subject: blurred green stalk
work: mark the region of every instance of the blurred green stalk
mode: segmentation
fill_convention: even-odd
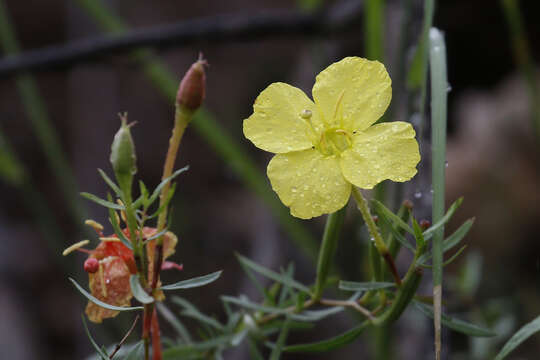
[[[432,127],[432,181],[433,191],[432,222],[436,223],[444,216],[445,204],[445,180],[447,113],[447,91],[448,93],[446,54],[446,50],[444,38],[441,32],[434,27],[429,32],[430,46],[431,103]],[[443,225],[434,233],[432,242],[434,311],[435,343],[436,359],[439,360],[441,355],[441,313],[443,266],[443,249],[444,227]]]
[[[530,51],[528,39],[525,31],[518,0],[500,0],[500,4],[507,21],[510,33],[514,54],[515,61],[527,83],[532,114],[532,123],[536,138],[540,141],[540,89],[537,80],[535,66]]]
[[[77,224],[81,224],[85,217],[85,212],[81,205],[78,196],[75,179],[62,150],[57,136],[48,116],[46,108],[36,83],[30,74],[24,73],[16,76],[16,86],[22,100],[24,109],[30,121],[35,135],[38,139],[53,174],[60,187],[71,213]],[[16,54],[20,52],[20,48],[10,20],[8,12],[5,6],[4,1],[0,0],[0,43],[5,54]]]
[[[318,247],[317,243],[303,225],[289,215],[288,211],[279,201],[268,185],[265,177],[260,172],[256,165],[247,154],[248,152],[235,143],[234,139],[226,133],[210,112],[202,108],[196,114],[192,122],[192,127],[236,173],[252,191],[256,193],[270,208],[272,212],[297,246],[315,263],[317,259]],[[177,77],[156,57],[148,50],[140,49],[132,52],[132,57],[141,64],[144,72],[154,85],[170,103],[174,104],[178,82]],[[125,33],[128,29],[127,25],[118,17],[113,14],[104,5],[102,1],[96,0],[75,0],[105,31],[112,33]]]

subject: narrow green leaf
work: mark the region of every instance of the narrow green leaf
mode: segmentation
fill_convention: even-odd
[[[68,278],[81,293],[82,294],[89,300],[96,304],[97,305],[107,309],[118,311],[126,311],[143,310],[144,308],[140,306],[132,307],[121,307],[108,304],[96,298],[89,293],[80,286],[74,279],[70,278]]]
[[[420,226],[414,217],[410,217],[412,218],[413,229],[415,233],[415,238],[417,246],[418,247],[422,247],[425,245],[425,241],[423,236],[421,227]]]
[[[517,347],[531,336],[540,331],[540,315],[537,318],[525,325],[512,336],[503,347],[494,360],[502,360]]]
[[[459,208],[463,201],[463,197],[457,199],[450,207],[444,216],[429,228],[423,232],[425,241],[431,239],[435,232],[445,225],[452,217],[457,210]]]
[[[142,180],[139,180],[140,198],[142,198],[142,203],[146,209],[148,201],[149,197],[149,194],[148,190],[146,186]]]
[[[443,242],[443,251],[444,253],[451,249],[460,243],[461,241],[466,235],[472,226],[474,222],[474,218],[472,218],[463,223],[453,234],[446,238]],[[424,263],[431,258],[432,255],[430,253],[426,253],[418,258],[417,262],[421,264]]]
[[[109,178],[103,170],[98,168],[98,171],[101,176],[104,180],[120,199],[121,198],[123,197],[123,194],[120,188],[115,184],[113,180]]]
[[[264,276],[280,283],[288,285],[301,291],[303,291],[309,294],[311,293],[310,289],[304,285],[294,280],[263,267],[263,266],[259,265],[245,257],[241,255],[237,254],[237,257],[239,261],[247,266],[256,272]]]
[[[290,294],[292,296],[293,292],[290,286],[286,284],[283,284],[278,302],[278,305],[283,305],[283,304]],[[290,280],[293,280],[294,272],[294,263],[290,262],[288,266],[286,271],[283,273],[282,271],[282,275]]]
[[[182,315],[193,318],[199,321],[204,324],[208,325],[223,332],[224,328],[222,324],[212,317],[204,314],[198,310],[195,306],[186,300],[177,296],[172,297],[172,302],[183,307],[185,309],[181,313]]]
[[[176,188],[176,183],[174,183],[169,189],[167,193],[165,201],[153,214],[148,217],[148,219],[152,219],[156,217],[165,210],[168,206],[174,195]]]
[[[125,210],[125,207],[121,205],[102,199],[92,194],[84,192],[79,193],[84,197],[105,207],[110,208],[116,210]]]
[[[144,304],[149,304],[153,302],[154,302],[154,298],[147,293],[142,287],[140,283],[139,276],[135,274],[130,276],[130,284],[132,293],[135,298],[140,302]]]
[[[141,359],[142,355],[142,348],[143,342],[142,340],[133,345],[129,352],[124,359],[125,360],[136,360]]]
[[[190,166],[187,166],[175,171],[172,175],[165,179],[161,181],[161,182],[155,189],[148,201],[148,204],[152,204],[158,197],[159,196],[161,191],[164,186],[175,178],[182,173],[188,170]]]
[[[175,330],[184,342],[188,343],[188,344],[192,342],[191,336],[190,336],[189,332],[179,319],[179,318],[174,315],[163,303],[157,301],[156,306],[158,311],[162,316]]]
[[[311,343],[286,346],[283,350],[285,352],[324,352],[336,349],[348,344],[352,342],[359,337],[364,330],[371,324],[366,321],[355,327],[335,337],[325,340],[317,342]]]
[[[382,289],[386,288],[395,287],[395,283],[385,282],[363,282],[343,281],[339,281],[339,289],[349,291],[366,291]]]
[[[396,226],[392,225],[391,221],[383,211],[376,207],[376,211],[379,216],[381,222],[385,225],[387,229],[389,229],[395,240],[403,246],[410,250],[410,251],[414,253],[415,251],[414,247],[407,240],[401,232],[396,228],[397,224]]]
[[[160,231],[149,237],[144,241],[145,243],[160,237],[163,235],[168,232],[168,228],[166,228],[161,231]]]
[[[180,281],[176,283],[162,286],[160,290],[172,290],[185,289],[203,286],[208,284],[218,279],[223,271],[218,271],[216,272],[202,276],[193,278],[186,280]]]
[[[385,207],[385,205],[380,202],[376,200],[372,200],[372,201],[375,206],[375,208],[379,214],[380,214],[387,217],[390,221],[398,226],[412,235],[414,235],[414,232],[410,226],[404,222],[401,218]]]
[[[264,358],[261,352],[258,348],[257,344],[252,338],[248,338],[248,342],[249,348],[250,359],[257,360],[264,360]]]
[[[116,220],[117,219],[115,211],[111,208],[109,208],[109,221],[111,224],[115,233],[122,243],[131,250],[133,250],[133,248],[130,241],[125,235],[123,231],[121,230],[120,225]],[[108,198],[110,201],[111,197],[110,194],[108,194]]]
[[[445,326],[451,329],[469,336],[480,337],[491,337],[496,335],[492,330],[473,324],[467,322],[447,315],[442,313],[441,323]],[[433,319],[433,307],[422,303],[415,300],[413,300],[415,307],[421,311],[425,315]]]
[[[193,355],[195,351],[208,350],[231,344],[231,341],[234,336],[229,334],[227,335],[219,336],[206,341],[190,344],[181,345],[172,347],[163,351],[163,359],[186,359],[185,355]],[[200,358],[206,358],[208,357],[201,356]],[[194,357],[190,357],[191,360]]]
[[[285,314],[289,312],[287,309],[279,308],[263,305],[258,304],[253,302],[248,299],[243,295],[239,297],[233,297],[224,295],[220,297],[223,302],[230,303],[237,305],[244,308],[262,312],[264,313],[277,314]]]
[[[454,254],[448,259],[447,260],[443,262],[442,266],[445,267],[450,264],[460,256],[463,251],[467,248],[467,245],[464,245]],[[426,268],[431,268],[434,266],[426,264],[418,263],[419,266]]]
[[[288,318],[287,318],[282,327],[280,334],[276,343],[271,352],[269,360],[279,360],[284,347],[289,330],[290,319]]]
[[[103,351],[95,341],[91,335],[86,322],[85,317],[84,315],[81,315],[81,317],[85,331],[92,345],[95,349],[99,355],[102,360],[110,360],[109,356]]]
[[[327,317],[338,313],[343,311],[345,309],[339,306],[337,307],[332,307],[327,309],[317,310],[305,310],[300,313],[295,313],[288,315],[292,320],[305,321],[312,322],[321,320]]]

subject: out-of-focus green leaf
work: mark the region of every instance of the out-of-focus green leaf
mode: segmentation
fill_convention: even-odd
[[[203,324],[208,325],[218,330],[223,331],[225,327],[221,323],[214,318],[205,314],[200,311],[192,304],[186,300],[177,296],[172,297],[172,302],[183,307],[185,309],[181,313],[182,315],[193,318],[199,321]]]
[[[186,280],[180,281],[176,283],[162,286],[160,290],[171,290],[186,289],[203,286],[208,284],[218,279],[223,271],[216,271],[216,272],[202,276],[193,278]]]
[[[133,250],[133,248],[130,241],[125,235],[122,230],[121,231],[120,225],[117,221],[117,216],[115,212],[112,208],[109,208],[109,220],[112,226],[115,233],[122,243],[131,250]],[[111,197],[109,193],[108,197],[110,201]]]
[[[190,344],[192,340],[188,330],[186,328],[182,323],[178,317],[162,303],[159,302],[155,304],[158,311],[161,315],[175,330],[184,342]]]
[[[142,355],[143,341],[142,343],[142,340],[133,345],[131,349],[124,359],[125,360],[136,360],[141,359]]]
[[[284,347],[289,330],[290,319],[288,318],[287,318],[282,327],[280,334],[276,343],[271,352],[269,360],[279,360]]]
[[[349,291],[366,291],[382,289],[386,288],[395,287],[395,283],[387,282],[363,282],[343,281],[339,281],[339,289]]]
[[[309,294],[311,292],[309,288],[302,284],[288,277],[270,270],[256,263],[241,255],[237,254],[237,257],[240,262],[248,267],[254,271],[264,276],[273,280],[305,292]]]
[[[140,306],[132,307],[121,307],[108,304],[96,298],[89,293],[80,286],[74,279],[70,278],[69,279],[79,291],[82,294],[89,300],[96,304],[97,305],[107,309],[118,311],[126,311],[143,310],[144,308]]]
[[[140,283],[139,276],[135,274],[130,276],[130,284],[132,293],[135,298],[140,302],[144,304],[149,304],[153,302],[154,302],[154,298],[147,293],[142,287]]]
[[[469,336],[480,337],[491,337],[496,335],[492,330],[473,324],[467,322],[444,314],[442,314],[441,323],[445,326],[451,329]],[[413,300],[415,307],[419,309],[423,314],[433,319],[433,307],[422,303],[415,300]]]
[[[503,347],[494,360],[502,360],[517,347],[531,336],[540,331],[540,315],[537,318],[525,325],[512,336]]]
[[[282,350],[285,352],[324,352],[336,349],[348,344],[352,342],[361,335],[361,333],[371,324],[366,321],[355,327],[335,337],[325,340],[317,342],[305,344],[300,344],[287,346]]]
[[[92,345],[102,360],[110,360],[109,356],[100,348],[91,335],[86,322],[84,315],[81,315],[82,320],[85,331]]]

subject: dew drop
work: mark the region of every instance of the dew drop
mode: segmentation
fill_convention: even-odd
[[[291,190],[291,192],[295,193],[299,190],[295,187],[292,187]]]
[[[416,191],[413,196],[415,197],[413,198],[420,199],[422,196],[422,192],[420,191]]]
[[[447,169],[448,165],[448,161],[445,161],[445,166]]]

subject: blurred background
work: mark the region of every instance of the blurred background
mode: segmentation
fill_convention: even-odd
[[[316,74],[330,64],[348,55],[382,59],[393,80],[394,94],[388,120],[412,121],[422,139],[424,152],[419,174],[403,188],[402,198],[414,201],[416,216],[430,218],[429,121],[421,127],[418,92],[407,78],[423,23],[423,1],[281,0],[248,1],[244,0],[217,1],[65,0],[31,1],[1,0],[0,37],[4,57],[0,59],[0,351],[0,359],[84,359],[93,352],[79,319],[87,302],[66,279],[69,275],[86,284],[82,253],[62,258],[61,249],[84,238],[96,239],[82,224],[87,217],[108,225],[106,210],[79,197],[81,190],[103,196],[108,192],[96,169],[112,173],[108,158],[112,139],[119,125],[118,112],[128,111],[137,150],[139,177],[152,187],[158,185],[174,115],[173,99],[177,84],[201,50],[209,62],[205,107],[184,136],[176,168],[189,164],[191,170],[179,178],[174,204],[173,230],[180,240],[174,259],[185,266],[183,273],[169,274],[170,279],[187,278],[223,269],[223,278],[209,286],[181,294],[208,313],[224,317],[219,295],[245,294],[260,300],[234,257],[236,251],[274,270],[295,261],[298,279],[307,282],[314,278],[313,259],[324,224],[324,217],[309,221],[293,220],[271,190],[264,171],[271,155],[255,148],[242,135],[242,121],[251,114],[254,99],[269,84],[276,81],[291,83],[309,93]],[[449,83],[449,128],[447,158],[447,199],[449,204],[462,195],[466,199],[447,230],[448,234],[471,216],[477,220],[465,241],[469,247],[445,272],[446,311],[494,329],[498,337],[474,340],[447,330],[443,334],[447,359],[490,359],[514,331],[540,314],[540,190],[539,143],[540,105],[535,65],[540,57],[539,1],[448,0],[436,2],[434,25],[446,33]],[[392,341],[392,359],[431,359],[432,344],[431,322],[411,309],[395,326]],[[336,259],[344,278],[361,282],[365,244],[356,234],[354,209],[350,209]],[[320,355],[293,355],[286,359],[374,358],[372,338],[368,335],[339,351]],[[291,335],[290,343],[326,338],[353,326],[351,318],[338,316],[318,325],[315,331]],[[132,317],[122,313],[118,318],[90,328],[99,343],[112,344],[120,340]],[[540,349],[538,336],[524,343],[510,359],[536,359]],[[106,42],[107,31],[122,32],[123,24],[135,31],[132,43]],[[383,23],[368,23],[368,5],[380,7]],[[248,352],[242,347],[225,352],[226,359],[249,359]],[[419,292],[431,293],[429,275]],[[372,48],[377,35],[384,39],[379,50]],[[143,64],[148,60],[161,62],[163,69]],[[401,271],[406,271],[407,259],[397,259]]]

